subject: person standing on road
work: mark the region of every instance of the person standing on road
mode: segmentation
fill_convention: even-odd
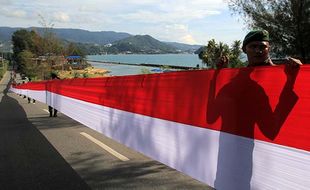
[[[57,114],[58,110],[50,106],[48,106],[49,113],[50,113],[49,117],[57,117]],[[61,79],[54,73],[52,73],[51,76],[52,80],[59,79]]]

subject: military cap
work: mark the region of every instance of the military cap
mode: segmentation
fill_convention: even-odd
[[[268,31],[264,30],[252,30],[254,31],[250,31],[245,37],[243,41],[243,47],[244,47],[249,43],[253,41],[268,41],[269,43],[269,35]]]

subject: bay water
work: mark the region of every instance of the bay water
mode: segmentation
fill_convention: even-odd
[[[124,75],[129,75],[142,74],[142,69],[152,70],[160,68],[158,67],[151,67],[141,66],[125,65],[121,63],[134,64],[140,64],[144,63],[147,64],[166,65],[170,65],[190,67],[196,67],[197,65],[202,66],[202,63],[197,54],[120,54],[118,55],[91,55],[87,56],[87,59],[90,64],[96,68],[101,68],[109,70],[111,75],[115,76]],[[95,61],[110,62],[117,63],[121,64],[113,64],[96,62]]]

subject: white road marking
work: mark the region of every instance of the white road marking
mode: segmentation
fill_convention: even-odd
[[[96,139],[90,135],[84,132],[81,132],[80,134],[88,139],[102,148],[114,156],[123,161],[128,161],[129,159],[116,151],[111,148],[103,143]]]
[[[43,109],[43,111],[47,112],[48,113],[50,112],[46,109]]]

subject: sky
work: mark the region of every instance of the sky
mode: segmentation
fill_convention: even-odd
[[[159,40],[192,44],[206,45],[210,39],[214,39],[231,45],[234,40],[242,40],[248,30],[245,25],[243,20],[237,15],[232,13],[229,9],[226,0],[0,0],[0,26],[17,27],[42,27],[43,23],[54,28],[68,28],[83,29],[91,31],[108,31],[125,32],[134,35],[150,35]]]

